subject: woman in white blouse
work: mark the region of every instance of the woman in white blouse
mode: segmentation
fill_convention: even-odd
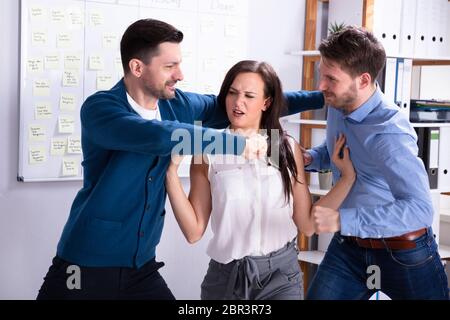
[[[229,132],[249,136],[262,133],[269,146],[267,156],[260,159],[246,160],[241,156],[225,155],[194,156],[190,171],[191,186],[188,198],[185,194],[177,173],[179,159],[173,161],[167,172],[166,187],[173,210],[180,227],[188,242],[193,244],[202,237],[207,227],[210,216],[213,235],[206,252],[211,258],[207,273],[202,284],[201,299],[303,299],[302,276],[297,260],[296,237],[299,230],[310,237],[314,232],[314,219],[311,215],[311,198],[305,179],[303,159],[299,145],[282,130],[279,119],[285,104],[280,80],[271,66],[266,63],[246,60],[236,64],[227,72],[217,100],[226,110],[230,123]],[[342,177],[328,194],[319,200],[318,205],[338,209],[353,185],[355,174],[343,135],[337,141],[332,160],[341,171]],[[343,147],[343,159],[337,155]]]

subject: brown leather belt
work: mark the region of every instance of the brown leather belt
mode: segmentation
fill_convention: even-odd
[[[412,249],[416,247],[414,240],[418,238],[427,232],[427,228],[417,230],[399,236],[387,238],[378,239],[372,238],[362,238],[350,236],[344,237],[355,243],[359,246],[364,248],[377,249],[385,249],[387,248],[395,250]]]

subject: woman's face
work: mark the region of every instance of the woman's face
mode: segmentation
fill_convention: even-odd
[[[259,74],[250,72],[245,72],[237,75],[232,84],[226,96],[226,109],[229,121],[231,122],[231,128],[236,129],[259,129],[262,115],[262,112],[266,110],[270,99],[265,98],[264,93],[264,82]]]

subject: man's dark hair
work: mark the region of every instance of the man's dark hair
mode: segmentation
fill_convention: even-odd
[[[151,58],[158,54],[158,47],[160,43],[167,42],[180,43],[183,39],[183,33],[171,25],[162,21],[151,19],[141,19],[130,25],[125,32],[121,40],[121,55],[122,63],[125,74],[130,73],[129,61],[133,59],[138,59],[142,61],[146,64],[150,63]]]
[[[348,26],[341,30],[332,34],[321,42],[319,49],[322,57],[328,60],[338,63],[341,68],[353,77],[355,77],[367,72],[371,75],[373,83],[385,65],[386,55],[385,51],[382,45],[372,33],[360,27],[354,26]]]

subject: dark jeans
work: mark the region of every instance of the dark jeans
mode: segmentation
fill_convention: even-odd
[[[426,299],[449,300],[449,292],[447,278],[437,250],[437,246],[430,227],[427,233],[415,240],[417,247],[413,249],[400,250],[380,249],[366,249],[361,247],[337,233],[333,237],[326,254],[313,279],[306,298],[311,300],[320,299],[330,300],[339,299],[367,299],[378,290],[368,288],[367,284],[374,272],[367,267],[377,265],[380,271],[380,290],[386,294],[392,299]]]
[[[79,267],[79,280],[80,288],[73,288],[77,282],[73,278],[76,274],[73,269],[74,264],[66,261],[56,256],[53,261],[45,278],[36,300],[101,300],[105,299],[110,300],[174,300],[174,297],[163,278],[158,271],[164,264],[153,259],[138,269],[123,267]]]

